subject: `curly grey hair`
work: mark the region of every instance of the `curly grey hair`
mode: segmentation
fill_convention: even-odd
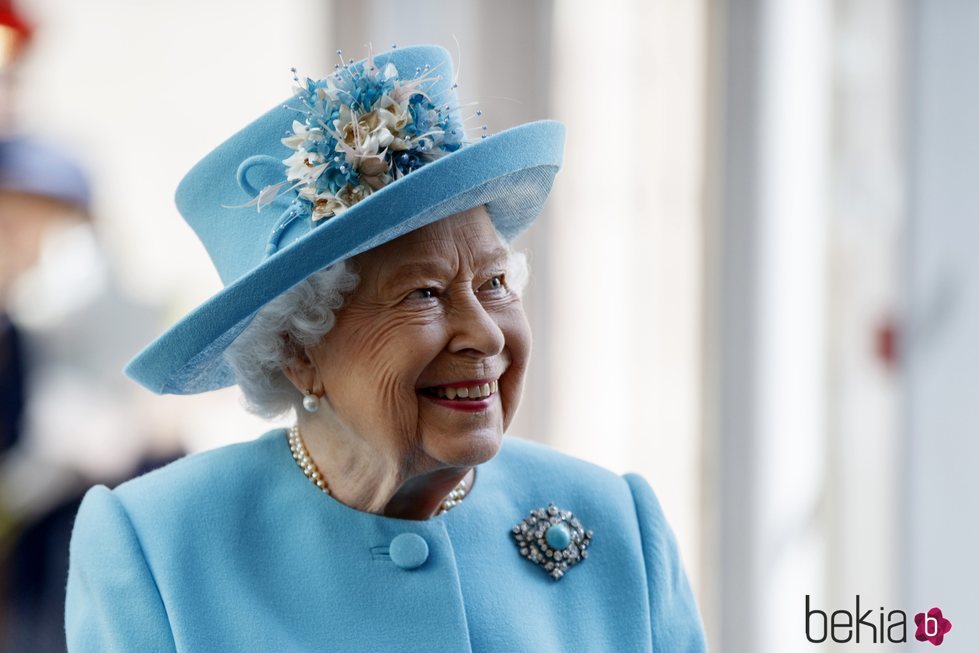
[[[253,319],[245,331],[230,344],[224,355],[243,394],[244,405],[252,413],[268,418],[274,418],[299,408],[302,396],[284,374],[283,369],[295,361],[301,351],[318,343],[334,326],[337,312],[343,305],[346,298],[358,285],[359,279],[355,264],[348,261],[341,261],[313,274],[266,305]],[[509,251],[506,274],[508,286],[519,295],[523,290],[530,275],[526,254],[514,250],[501,238]]]

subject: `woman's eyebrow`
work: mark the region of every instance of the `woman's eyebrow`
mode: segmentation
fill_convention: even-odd
[[[431,278],[445,275],[450,267],[444,263],[446,262],[435,259],[430,259],[406,263],[383,274],[382,277],[382,287],[389,287],[395,285],[408,279]]]
[[[510,251],[502,247],[492,251],[483,258],[476,267],[477,274],[482,275],[487,275],[505,271],[510,257]]]
[[[481,282],[486,277],[500,274],[508,272],[508,265],[512,252],[506,247],[500,246],[479,257],[474,266],[474,276],[479,277]]]
[[[501,246],[491,251],[485,258],[484,267],[493,265],[502,262],[506,262],[510,256],[510,250],[505,247]]]
[[[381,287],[389,287],[411,279],[443,277],[450,272],[449,267],[444,261],[434,258],[409,262],[381,274]],[[480,273],[484,273],[509,260],[510,252],[507,248],[501,246],[490,251],[477,262],[476,268]]]

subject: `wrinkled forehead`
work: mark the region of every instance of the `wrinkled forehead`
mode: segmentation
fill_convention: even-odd
[[[480,206],[427,225],[362,254],[358,258],[364,261],[391,263],[397,264],[417,260],[460,257],[481,263],[488,259],[506,255],[509,250],[504,240],[496,229],[484,207]]]

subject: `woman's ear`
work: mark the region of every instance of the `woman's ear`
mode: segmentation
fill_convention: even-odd
[[[297,348],[290,363],[283,367],[282,372],[300,393],[305,394],[309,392],[317,393],[317,387],[319,382],[317,370],[307,352],[304,348]]]

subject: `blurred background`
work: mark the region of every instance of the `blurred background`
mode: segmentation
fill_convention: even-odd
[[[172,194],[181,176],[206,152],[291,93],[291,67],[316,78],[331,71],[337,48],[354,59],[395,44],[440,43],[455,54],[462,99],[479,102],[491,132],[544,117],[568,124],[566,160],[543,218],[518,244],[529,253],[533,277],[525,299],[536,338],[530,382],[511,434],[540,441],[621,472],[639,471],[651,481],[673,527],[701,606],[712,651],[758,653],[806,650],[805,599],[823,611],[885,608],[905,611],[914,647],[914,614],[938,605],[954,625],[942,651],[979,650],[979,519],[979,342],[979,183],[979,3],[968,0],[516,0],[433,2],[286,0],[193,1],[0,0],[0,356],[3,420],[0,465],[0,651],[59,651],[67,539],[78,498],[91,482],[113,483],[180,455],[255,437],[271,426],[244,413],[235,389],[193,397],[155,397],[124,378],[118,370],[144,344],[220,287],[206,254],[173,207]]]

